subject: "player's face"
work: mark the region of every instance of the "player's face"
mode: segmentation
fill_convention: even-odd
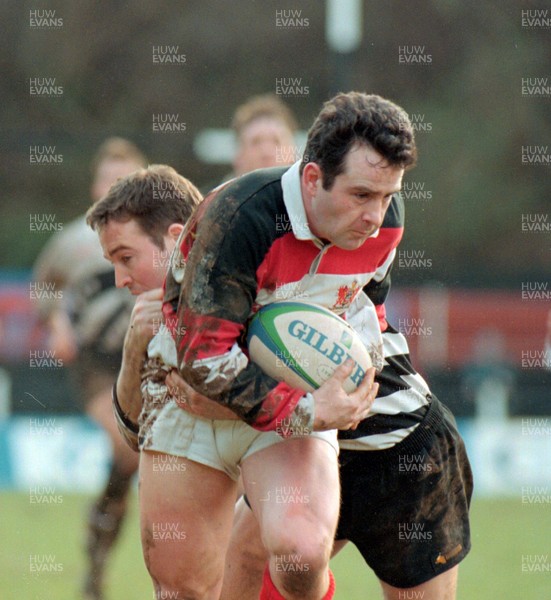
[[[296,154],[293,134],[281,120],[269,117],[260,117],[247,125],[241,133],[239,140],[239,147],[234,162],[234,171],[238,175],[260,168],[265,168],[290,164],[295,161]]]
[[[362,145],[351,148],[346,157],[344,172],[336,177],[332,186],[328,191],[323,188],[321,171],[317,163],[308,163],[303,170],[303,193],[308,223],[311,231],[321,239],[326,240],[345,250],[353,250],[358,248],[381,227],[393,193],[400,191],[404,169],[390,166],[382,156],[370,147]]]
[[[121,288],[127,287],[133,295],[138,295],[146,291],[161,287],[164,281],[170,255],[175,244],[177,235],[181,230],[183,226],[176,224],[171,225],[171,232],[164,236],[165,248],[161,250],[143,231],[136,221],[132,219],[125,222],[111,220],[99,230],[99,236],[104,255],[114,266],[116,287]]]

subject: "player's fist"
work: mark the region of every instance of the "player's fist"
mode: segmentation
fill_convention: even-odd
[[[374,367],[368,368],[362,381],[355,391],[350,394],[346,393],[342,386],[354,367],[354,363],[350,359],[337,368],[331,377],[312,394],[315,401],[315,407],[314,430],[345,429],[355,429],[361,420],[366,418],[376,397],[379,386],[374,380],[376,371]]]
[[[162,319],[162,307],[163,291],[160,287],[144,292],[137,296],[135,304],[131,314],[130,322],[127,334],[127,342],[133,345],[141,351],[145,352],[150,340],[158,332]]]

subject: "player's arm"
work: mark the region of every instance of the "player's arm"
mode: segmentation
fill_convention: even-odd
[[[116,391],[115,399],[125,418],[133,424],[137,424],[142,405],[141,388],[141,373],[143,362],[146,357],[147,347],[161,321],[161,314],[163,290],[159,288],[142,293],[138,296],[132,312],[123,347],[123,353],[120,371],[116,383],[115,391]]]
[[[231,410],[197,393],[192,387],[187,384],[175,369],[174,369],[167,374],[166,383],[169,393],[181,408],[195,415],[206,419],[229,420],[239,420],[239,417]]]
[[[363,289],[364,292],[375,307],[376,314],[379,322],[380,330],[385,332],[387,325],[385,304],[391,285],[391,273],[396,253],[394,248],[389,254],[384,262],[379,268],[371,280]]]
[[[195,415],[206,419],[229,420],[239,420],[238,416],[231,410],[201,395],[185,382],[175,369],[167,375],[166,382],[170,394],[181,408]],[[316,413],[314,423],[314,430],[326,429],[334,419],[334,402],[323,403],[323,394],[334,398],[334,394],[338,395],[342,384],[352,371],[352,364],[342,367],[328,383],[326,387],[321,393],[322,399],[318,398],[316,404]],[[364,379],[362,388],[354,395],[349,396],[350,404],[356,403],[356,396],[360,399],[365,390],[371,393],[369,397],[369,407],[375,399],[378,389],[378,383],[372,386],[375,369],[370,369]],[[320,393],[315,391],[312,396],[316,401],[316,394]],[[332,426],[328,428],[336,428]]]
[[[385,331],[387,327],[386,317],[385,302],[388,296],[391,285],[391,273],[394,263],[397,248],[403,235],[405,214],[403,201],[400,194],[394,194],[390,205],[383,221],[382,228],[393,231],[394,235],[389,236],[388,250],[384,258],[379,265],[372,279],[363,289],[364,292],[374,305],[376,310],[379,321],[381,331]]]

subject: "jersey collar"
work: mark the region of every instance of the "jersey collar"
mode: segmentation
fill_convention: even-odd
[[[318,245],[324,245],[311,231],[308,224],[301,191],[299,167],[301,161],[297,161],[283,174],[282,179],[283,198],[289,217],[293,233],[298,240],[312,240]]]

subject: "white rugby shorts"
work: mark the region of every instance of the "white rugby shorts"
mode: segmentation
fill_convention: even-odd
[[[284,443],[288,438],[284,438],[275,431],[261,432],[240,420],[209,420],[194,415],[179,407],[175,400],[165,396],[164,402],[158,403],[146,399],[140,416],[140,450],[158,452],[185,458],[224,472],[234,480],[238,479],[240,472],[240,464],[250,455],[278,443]],[[339,452],[336,429],[322,432],[312,432],[308,436],[324,440],[332,446],[337,454]]]

